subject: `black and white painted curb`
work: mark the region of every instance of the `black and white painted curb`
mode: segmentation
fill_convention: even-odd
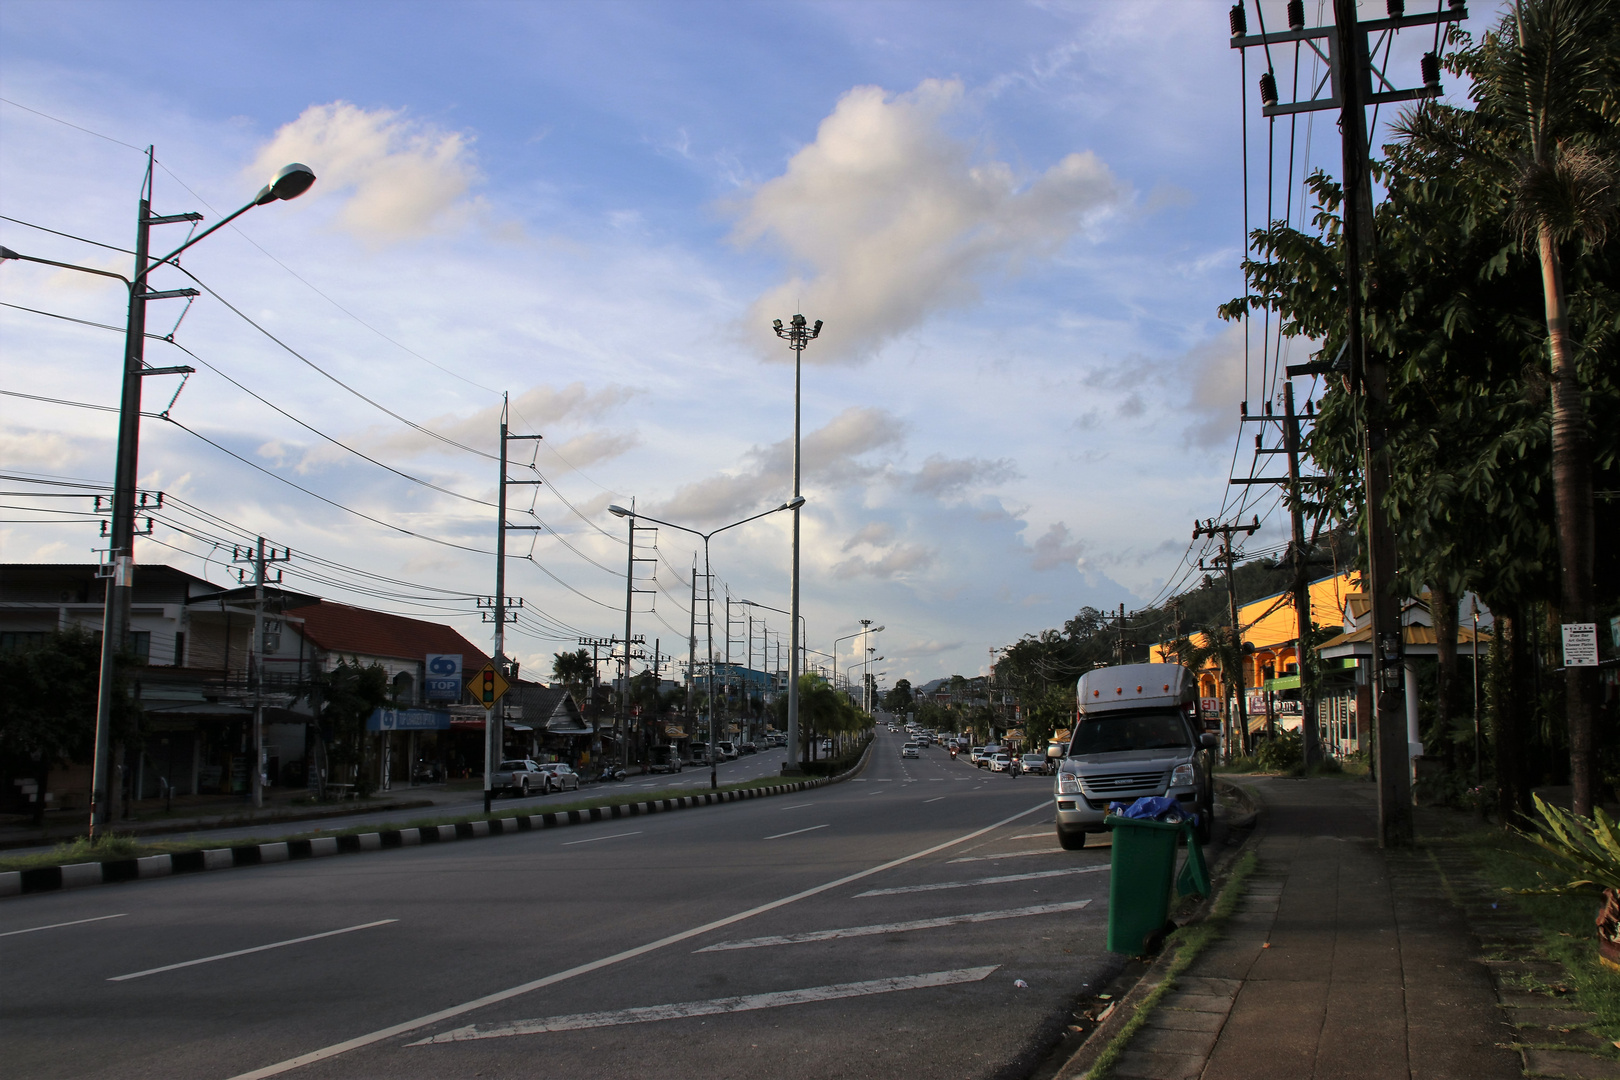
[[[870,747],[854,768],[838,776],[759,788],[751,788],[540,814],[498,817],[446,825],[379,830],[374,832],[196,850],[187,852],[46,867],[0,873],[0,898],[207,871],[528,832],[800,792],[838,782],[860,771],[870,757]]]

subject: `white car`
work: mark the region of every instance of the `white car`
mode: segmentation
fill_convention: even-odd
[[[574,773],[568,764],[559,762],[542,764],[539,769],[545,776],[545,791],[579,790],[580,780],[578,774]]]
[[[989,758],[989,767],[990,771],[995,772],[1005,771],[1009,768],[1011,761],[1010,755],[1003,753],[999,753]]]
[[[1045,775],[1047,771],[1047,759],[1042,755],[1035,753],[1023,754],[1020,760],[1020,768],[1025,772]]]
[[[901,756],[904,758],[919,758],[919,746],[914,742],[907,742],[902,746]]]

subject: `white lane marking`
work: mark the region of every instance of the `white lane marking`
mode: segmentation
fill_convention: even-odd
[[[1095,866],[1018,874],[962,881],[918,885],[871,890],[856,894],[857,898],[864,897],[931,891],[1032,880],[1085,873],[1106,872],[1111,868],[1107,865]]]
[[[830,827],[829,823],[816,826],[799,829],[766,837],[762,839],[771,840],[796,835]]]
[[[17,935],[70,926],[118,918],[127,916],[127,912],[118,914],[108,915],[34,927],[4,932],[0,932],[0,937]]]
[[[994,965],[851,983],[837,984],[795,990],[630,1009],[505,1022],[484,1027],[466,1026],[406,1045],[413,1046],[597,1028],[701,1016],[717,1015],[916,989],[982,981],[1000,966]]]
[[[887,934],[963,924],[994,921],[1077,910],[1088,906],[1092,900],[1081,900],[918,920],[792,934],[723,942],[694,951],[698,953],[714,952]]]
[[[641,830],[617,834],[612,834],[574,841],[568,842],[559,846],[571,846],[627,836],[640,835]]]
[[[924,800],[924,804],[931,803],[937,801],[941,801],[946,797],[942,796]]]
[[[814,804],[806,803],[804,804],[796,804],[792,806],[782,807],[778,809],[782,810],[788,810],[807,807]]]
[[[857,778],[851,781],[853,782],[858,783],[868,782],[867,778]]]
[[[1030,834],[1022,834],[1009,838],[1013,840],[1030,839],[1048,839],[1053,835],[1049,832],[1041,832]]]
[[[400,920],[390,918],[330,931],[177,963],[109,978],[107,981],[124,981],[212,962],[256,953],[394,923]]]
[[[965,857],[948,860],[951,864],[969,862],[993,860],[1037,855],[1062,854],[1064,849],[1058,848],[1029,851],[998,853],[983,856]]]
[[[961,836],[869,868],[684,931],[500,991],[290,1058],[258,1069],[232,1076],[227,1080],[261,1080],[297,1069],[504,1001],[630,960],[864,879],[972,840],[1048,807],[1049,800],[1044,799],[1039,804]]]
[[[894,782],[889,778],[880,778],[875,782]]]

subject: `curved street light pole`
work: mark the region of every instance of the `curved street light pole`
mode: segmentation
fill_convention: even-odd
[[[787,718],[790,753],[784,772],[795,775],[801,770],[798,761],[798,684],[801,662],[799,633],[800,591],[800,514],[796,508],[793,515],[790,590],[791,597],[790,632],[792,636],[790,651]],[[801,425],[802,353],[808,342],[818,337],[823,325],[819,319],[810,327],[802,314],[795,314],[785,329],[781,320],[773,320],[773,328],[778,337],[787,341],[795,357],[793,468],[793,497],[801,503]]]
[[[778,506],[705,533],[699,530],[677,524],[616,505],[609,505],[608,510],[617,517],[645,520],[700,537],[704,545],[704,562],[706,589],[706,626],[708,669],[707,686],[709,725],[709,757],[711,769],[711,789],[718,789],[716,756],[717,732],[714,698],[714,655],[712,605],[713,594],[709,549],[710,539],[719,533],[783,510],[798,510],[805,501],[800,495]],[[628,687],[628,663],[626,677]]]
[[[106,824],[113,799],[110,783],[114,771],[110,757],[110,726],[117,658],[128,635],[133,586],[133,550],[142,378],[158,369],[145,368],[144,355],[146,304],[149,299],[197,295],[190,289],[154,293],[146,287],[151,269],[174,261],[184,251],[254,207],[300,196],[315,182],[314,172],[297,162],[282,168],[251,202],[192,237],[160,259],[149,258],[150,229],[152,225],[201,221],[199,213],[154,216],[151,212],[154,154],[151,146],[138,207],[135,271],[130,286],[110,533],[109,565],[98,687],[89,834],[94,841],[97,824]],[[256,759],[252,765],[256,777],[261,766]]]

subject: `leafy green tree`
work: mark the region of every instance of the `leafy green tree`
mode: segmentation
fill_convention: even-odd
[[[554,654],[552,666],[552,676],[554,680],[560,682],[583,702],[583,691],[595,681],[595,665],[589,650],[581,648],[573,652],[562,652]]]
[[[77,627],[50,633],[36,648],[0,653],[0,761],[9,773],[33,776],[38,787],[34,810],[35,823],[42,823],[49,770],[54,766],[87,760],[92,756],[100,669],[99,636]],[[140,711],[127,692],[128,657],[120,657],[115,672],[111,735],[113,741],[128,741],[136,734]]]
[[[319,722],[317,726],[325,759],[334,771],[342,770],[353,777],[357,792],[363,795],[368,793],[369,784],[364,775],[365,725],[372,712],[389,703],[391,688],[386,670],[379,664],[361,665],[357,658],[340,659],[331,671],[316,674],[312,681],[312,692],[318,704]],[[324,777],[319,793],[324,797]]]
[[[1620,186],[1620,112],[1615,71],[1620,62],[1620,4],[1612,0],[1533,0],[1517,3],[1477,45],[1469,44],[1449,57],[1452,69],[1470,77],[1475,108],[1466,110],[1430,103],[1407,116],[1403,131],[1414,145],[1475,175],[1505,207],[1520,250],[1538,262],[1546,351],[1550,364],[1550,453],[1559,556],[1561,617],[1567,622],[1592,622],[1596,613],[1593,487],[1594,449],[1588,399],[1591,383],[1580,360],[1582,342],[1573,320],[1565,269],[1572,248],[1601,249],[1614,222],[1616,189]],[[1575,668],[1565,672],[1566,711],[1570,737],[1574,812],[1591,814],[1597,778],[1594,718],[1597,701],[1597,669]]]
[[[903,715],[912,711],[914,706],[912,688],[910,681],[902,678],[884,695],[883,708],[892,714]]]

